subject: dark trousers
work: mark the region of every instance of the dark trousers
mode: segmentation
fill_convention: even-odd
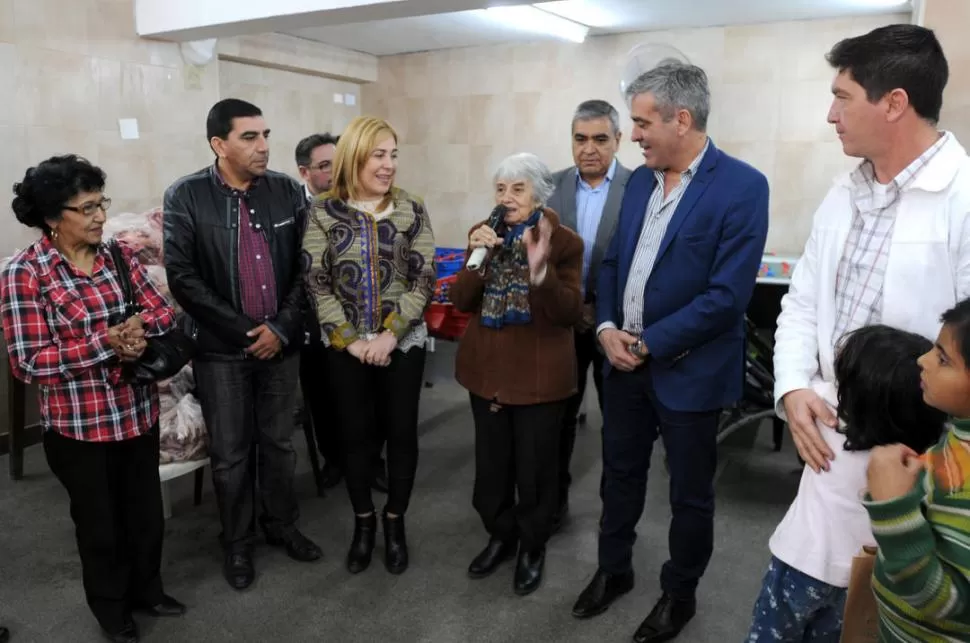
[[[110,631],[119,631],[129,617],[132,604],[156,605],[162,600],[163,591],[160,573],[164,524],[159,472],[159,436],[157,426],[150,434],[120,442],[87,442],[70,439],[52,431],[45,432],[43,440],[45,453],[51,470],[69,493],[71,516],[76,528],[76,540],[82,566],[83,584],[88,605],[101,626]]]
[[[216,496],[223,532],[223,546],[229,551],[241,551],[251,544],[254,528],[254,474],[258,480],[264,527],[275,529],[292,526],[299,516],[293,483],[296,457],[292,444],[293,420],[299,384],[299,355],[290,355],[283,358],[265,361],[253,359],[229,361],[194,360],[194,371],[199,399],[209,435],[209,452]],[[258,445],[257,472],[251,470],[251,454],[254,444]]]
[[[473,504],[490,536],[509,543],[518,540],[525,551],[535,551],[544,547],[551,534],[559,499],[558,480],[558,448],[565,402],[515,406],[494,406],[486,399],[471,394],[471,403],[475,426],[475,450],[476,472],[473,495]]]
[[[426,349],[414,347],[405,353],[395,350],[387,367],[365,365],[345,351],[334,351],[330,356],[329,363],[342,442],[345,448],[345,476],[349,495],[355,514],[363,515],[374,511],[371,486],[374,474],[374,459],[382,436],[386,436],[388,478],[388,498],[385,511],[399,516],[406,513],[414,483],[418,457],[417,429],[420,393],[422,388]]]
[[[714,506],[714,477],[716,468],[718,411],[684,412],[668,409],[657,399],[649,365],[627,374],[613,368],[605,379],[605,421],[603,433],[604,476],[602,489],[603,513],[599,543],[599,565],[606,572],[619,574],[631,571],[632,547],[636,537],[635,528],[644,508],[648,472],[653,446],[658,436],[662,438],[670,470],[670,502],[672,518],[669,530],[669,560],[664,564],[661,575],[661,586],[664,591],[678,598],[691,598],[713,552]]]
[[[599,350],[594,328],[581,332],[577,331],[574,336],[577,361],[578,392],[567,401],[563,419],[559,450],[560,457],[559,466],[559,479],[560,503],[566,503],[572,480],[570,472],[570,465],[575,443],[579,413],[586,390],[587,382],[587,372],[592,363],[593,369],[593,380],[601,413],[603,409],[603,368],[605,357]]]
[[[303,347],[301,352],[300,363],[300,382],[304,402],[313,420],[315,436],[320,454],[329,466],[343,469],[343,450],[341,444],[335,409],[335,401],[332,388],[330,384],[328,360],[332,351],[321,342],[316,342]]]

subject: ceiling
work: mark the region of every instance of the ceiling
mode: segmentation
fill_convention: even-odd
[[[590,35],[656,30],[683,27],[697,27],[837,17],[905,11],[912,9],[910,2],[903,0],[679,0],[565,0],[556,2],[543,2],[536,5],[583,22],[591,26]],[[380,56],[430,50],[552,39],[548,35],[534,33],[501,24],[481,11],[460,12],[333,26],[307,27],[287,33],[291,35]]]

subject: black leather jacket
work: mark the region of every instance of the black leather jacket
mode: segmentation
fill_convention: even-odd
[[[238,232],[240,200],[244,197],[250,209],[251,219],[265,230],[269,240],[278,293],[278,313],[266,323],[281,337],[285,352],[297,351],[305,344],[305,293],[300,255],[307,214],[307,204],[302,186],[286,174],[269,171],[257,180],[246,194],[222,184],[213,165],[176,181],[166,192],[164,198],[164,260],[170,291],[186,313],[186,330],[196,338],[199,357],[215,359],[246,359],[244,350],[255,341],[246,333],[261,324],[242,313],[238,266]]]

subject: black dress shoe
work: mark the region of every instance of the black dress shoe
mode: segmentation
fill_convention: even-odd
[[[112,631],[103,628],[103,633],[106,639],[114,643],[138,643],[139,637],[137,626],[133,621],[128,621],[120,630]]]
[[[514,592],[521,597],[530,594],[536,590],[541,582],[545,557],[545,547],[531,552],[520,550],[518,556],[514,580]]]
[[[314,543],[306,537],[296,528],[291,526],[287,528],[273,529],[265,529],[266,542],[271,546],[284,548],[291,559],[301,562],[314,562],[322,557],[322,550]]]
[[[375,543],[376,531],[376,515],[372,513],[365,517],[356,516],[354,533],[352,543],[347,556],[347,568],[353,575],[365,571],[370,564]]]
[[[321,483],[324,489],[330,489],[337,486],[342,481],[343,474],[340,468],[327,463],[324,466],[321,472]]]
[[[243,590],[249,587],[253,582],[255,578],[255,572],[252,554],[249,552],[235,552],[227,554],[224,564],[224,575],[230,586],[237,590]]]
[[[516,553],[516,542],[505,542],[496,538],[492,538],[486,546],[473,560],[468,569],[468,576],[474,579],[479,579],[484,578],[490,575],[504,562],[511,559]]]
[[[10,634],[8,628],[4,627],[0,627],[0,643],[7,643],[10,639]]]
[[[674,639],[694,616],[696,612],[696,599],[675,599],[665,592],[649,615],[642,623],[636,631],[633,638],[634,643],[660,643]]]
[[[152,605],[145,603],[137,603],[132,607],[138,611],[157,618],[164,617],[178,617],[184,615],[186,611],[186,606],[170,596],[163,594],[160,602],[156,604]]]
[[[409,562],[408,550],[405,533],[404,516],[400,515],[395,518],[389,518],[385,512],[382,517],[385,547],[385,567],[392,574],[401,574],[407,569]]]
[[[572,610],[573,617],[582,619],[589,618],[604,613],[616,599],[628,592],[634,587],[634,576],[632,571],[626,574],[620,575],[610,574],[598,569],[593,578],[580,595]]]

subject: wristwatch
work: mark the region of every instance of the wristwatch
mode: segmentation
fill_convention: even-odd
[[[642,338],[638,338],[634,344],[630,345],[629,349],[631,353],[632,353],[638,357],[642,358],[646,357],[647,353],[647,349],[644,343]]]

